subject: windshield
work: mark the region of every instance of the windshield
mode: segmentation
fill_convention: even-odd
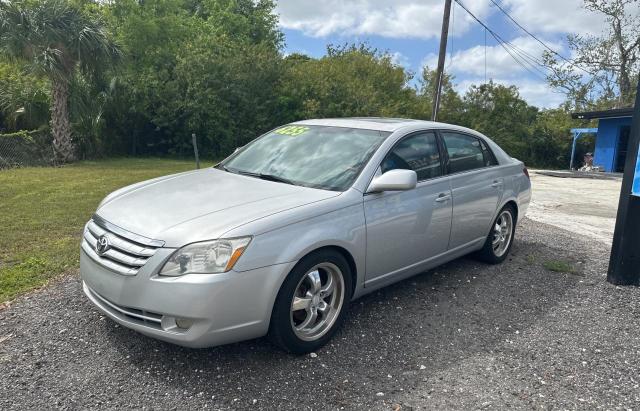
[[[317,188],[340,191],[346,190],[354,181],[372,154],[390,133],[370,130],[323,126],[289,125],[277,129],[251,142],[240,151],[230,157],[219,165],[228,171],[283,182]]]

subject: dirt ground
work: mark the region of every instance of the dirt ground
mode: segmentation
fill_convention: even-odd
[[[437,410],[524,409],[613,410],[640,409],[638,371],[640,367],[640,287],[616,287],[605,281],[609,247],[596,239],[576,236],[558,228],[526,219],[521,222],[510,257],[501,265],[487,265],[466,257],[353,301],[342,329],[329,344],[312,355],[294,356],[281,352],[263,339],[200,350],[186,349],[144,337],[105,318],[83,295],[78,275],[69,275],[40,291],[22,297],[0,313],[0,410],[96,409],[221,410]],[[552,271],[546,267],[555,262],[568,264],[567,272]]]
[[[510,257],[501,265],[487,265],[465,257],[366,296],[351,305],[344,326],[327,346],[310,355],[296,357],[281,352],[262,339],[195,351],[152,340],[120,326],[101,315],[83,295],[78,275],[67,276],[39,291],[21,297],[0,313],[0,410],[47,409],[297,409],[396,410],[525,409],[640,409],[637,371],[640,367],[640,288],[611,286],[605,279],[620,182],[614,181],[548,177],[532,173],[534,199],[527,217],[520,223]]]
[[[546,223],[566,230],[611,244],[613,235],[621,185],[621,180],[600,180],[584,178],[561,178],[542,175],[535,171],[531,171],[533,198],[526,216],[531,220]]]

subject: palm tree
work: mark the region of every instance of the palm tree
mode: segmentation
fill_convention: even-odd
[[[59,161],[66,162],[74,159],[74,148],[69,117],[69,104],[70,84],[73,78],[80,73],[89,76],[95,76],[104,67],[120,56],[119,48],[109,39],[107,31],[100,21],[88,15],[67,0],[0,0],[0,53],[9,58],[25,62],[28,69],[34,73],[48,77],[51,85],[50,121],[54,150]]]

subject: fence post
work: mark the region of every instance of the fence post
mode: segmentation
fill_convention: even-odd
[[[197,142],[197,138],[195,133],[192,133],[192,142],[194,150],[195,157],[196,163],[196,168],[199,169],[200,167],[200,163],[198,149]]]

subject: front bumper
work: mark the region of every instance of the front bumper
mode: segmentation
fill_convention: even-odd
[[[148,336],[183,346],[198,348],[230,343],[262,336],[267,333],[273,304],[282,282],[295,263],[280,264],[242,272],[231,271],[223,274],[193,274],[176,277],[160,277],[155,274],[156,270],[174,250],[160,248],[134,276],[125,276],[109,270],[97,263],[81,250],[80,269],[85,294],[103,313],[118,323]],[[176,326],[176,319],[184,319],[193,323],[189,328],[185,329]]]

